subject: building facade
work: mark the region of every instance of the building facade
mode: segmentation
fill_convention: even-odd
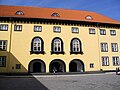
[[[119,61],[120,55],[120,22],[94,12],[74,10],[59,9],[47,8],[28,7],[14,6],[2,6],[1,4],[0,9],[0,73],[39,73],[70,72],[77,72],[98,71],[102,71],[100,70],[106,71],[115,70],[120,67],[120,59]]]

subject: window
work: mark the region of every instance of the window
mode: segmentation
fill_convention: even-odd
[[[23,15],[25,14],[21,11],[18,11],[14,14],[19,15]]]
[[[6,51],[7,49],[7,40],[0,40],[0,51]]]
[[[81,45],[82,47],[81,42],[78,38],[75,38],[71,40],[71,52],[69,53],[74,54],[78,54],[78,53],[82,54],[82,52],[81,48],[82,50]]]
[[[6,65],[6,56],[0,56],[0,67],[5,67]]]
[[[90,20],[94,19],[89,15],[85,17],[85,19]]]
[[[112,58],[113,62],[113,66],[118,66],[119,64],[119,57],[115,56],[113,57]]]
[[[72,33],[79,33],[79,28],[75,27],[72,27]]]
[[[95,29],[93,28],[89,28],[89,34],[95,34]]]
[[[106,30],[104,29],[100,29],[100,35],[106,35]]]
[[[61,31],[61,27],[57,26],[54,26],[53,28],[53,32],[57,32],[60,33]]]
[[[34,32],[42,32],[42,26],[34,26]]]
[[[52,48],[50,49],[52,49],[51,53],[54,54],[52,53],[59,54],[64,54],[63,49],[63,43],[62,39],[61,39],[57,37],[53,39],[52,42]]]
[[[118,52],[118,44],[116,43],[111,43],[112,52]]]
[[[114,30],[110,30],[110,35],[115,36],[116,35],[116,31]]]
[[[102,66],[109,66],[109,57],[105,56],[103,57],[102,58]]]
[[[54,13],[50,16],[59,17],[61,16],[57,13]]]
[[[6,24],[0,24],[0,31],[8,31],[8,25]]]
[[[94,63],[90,63],[90,68],[94,68]]]
[[[108,52],[108,44],[106,43],[101,43],[101,52]]]
[[[14,25],[14,31],[22,31],[22,25]]]
[[[44,54],[44,43],[42,39],[43,38],[38,37],[34,37],[36,38],[33,38],[31,45],[31,54],[35,53],[36,54],[40,54],[38,53]]]
[[[21,64],[16,64],[16,69],[21,69]]]

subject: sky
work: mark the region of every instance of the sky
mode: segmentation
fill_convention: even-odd
[[[22,6],[29,6],[40,7],[55,8],[73,9],[74,10],[84,10],[96,12],[100,14],[102,14],[116,20],[120,21],[120,0],[0,0],[0,5],[7,5]]]

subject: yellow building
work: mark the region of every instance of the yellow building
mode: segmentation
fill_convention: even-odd
[[[0,73],[38,73],[45,72],[43,73],[52,72],[50,73],[57,72],[77,72],[100,71],[112,71],[119,67],[120,67],[119,63],[120,51],[120,22],[107,17],[97,13],[88,11],[72,10],[63,9],[43,8],[34,7],[14,6],[7,6],[1,5],[0,8]]]

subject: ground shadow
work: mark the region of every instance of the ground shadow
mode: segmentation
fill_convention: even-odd
[[[5,78],[0,78],[0,90],[50,90],[46,87],[39,81],[35,78],[33,77],[3,77]]]
[[[6,64],[6,71],[8,68],[9,70],[10,71],[6,73],[8,74],[4,74],[4,76],[1,76],[0,74],[0,85],[0,90],[49,90],[48,88],[44,86],[41,82],[34,77],[28,73],[28,71],[20,61],[20,60],[17,59],[13,54],[6,51],[2,51],[4,52],[0,52],[0,53],[2,56],[6,56]],[[16,64],[20,64],[20,68],[19,70],[16,66]],[[4,70],[5,70],[5,69],[0,68],[0,73],[1,75],[2,71]],[[9,58],[11,61],[8,62]],[[4,68],[5,68],[5,67],[3,67]]]

